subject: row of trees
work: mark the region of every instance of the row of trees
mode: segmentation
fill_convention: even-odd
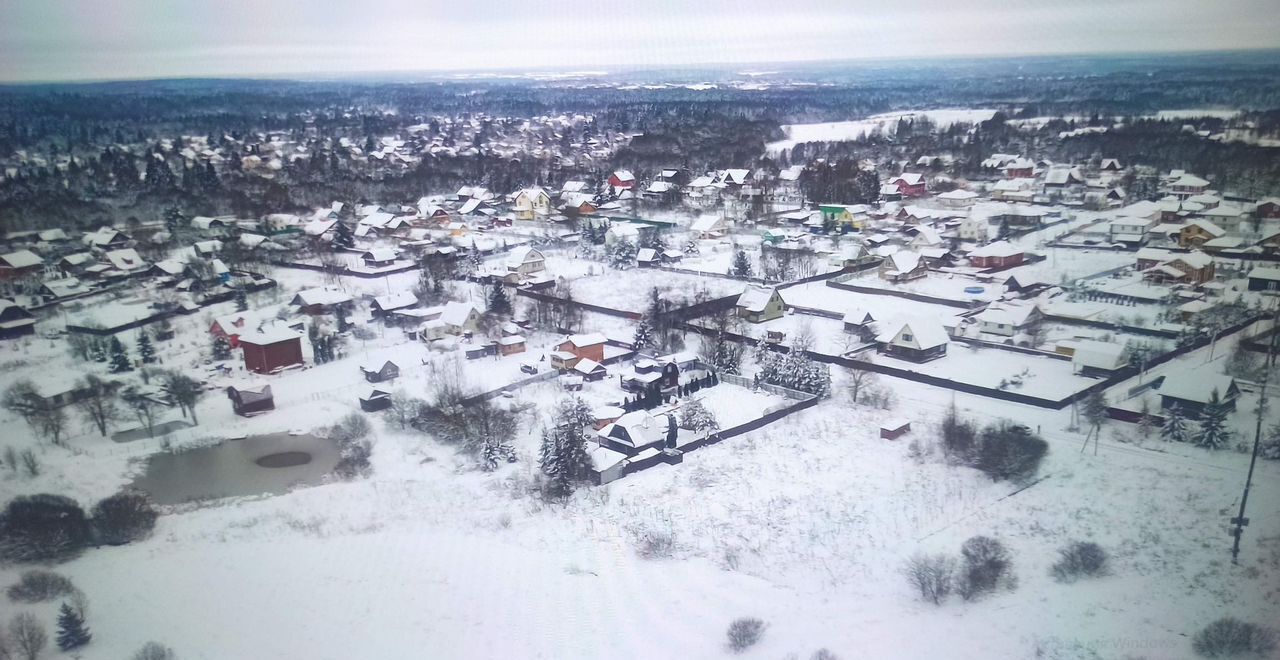
[[[75,556],[91,543],[123,544],[146,537],[154,527],[158,513],[144,495],[133,493],[122,493],[100,500],[88,514],[71,498],[57,495],[41,494],[13,498],[0,515],[0,560],[18,562],[62,561]]]
[[[120,387],[120,383],[89,374],[78,381],[72,394],[74,403],[70,406],[79,412],[86,423],[105,437],[111,424],[131,413],[152,435],[156,419],[164,405],[152,392],[134,384]],[[43,395],[31,380],[22,380],[8,387],[0,399],[0,405],[23,420],[38,436],[46,438],[55,444],[62,444],[70,430],[66,407],[56,400]],[[188,417],[197,425],[196,404],[206,395],[203,386],[198,381],[177,370],[156,371],[147,369],[144,373],[147,378],[156,380],[162,396],[180,409],[184,417]]]

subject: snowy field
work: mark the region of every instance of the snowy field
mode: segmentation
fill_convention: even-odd
[[[623,270],[610,269],[598,275],[580,278],[573,281],[572,290],[575,299],[584,302],[609,308],[642,313],[646,310],[651,292],[655,287],[661,292],[665,300],[688,303],[699,297],[710,299],[741,293],[745,287],[743,283],[725,279],[704,277],[644,268]],[[601,264],[594,264],[596,268],[601,268]]]
[[[867,355],[875,362],[914,372],[936,376],[960,382],[1053,400],[1061,399],[1096,383],[1095,379],[1074,375],[1071,361],[1029,355],[998,349],[953,342],[949,345],[946,356],[920,364],[879,354]],[[1020,385],[1013,380],[1022,380]]]
[[[864,119],[848,121],[783,125],[783,130],[787,135],[787,139],[766,144],[768,153],[775,154],[806,142],[830,142],[851,141],[862,135],[869,135],[876,132],[889,133],[896,129],[899,120],[926,117],[941,130],[955,123],[975,123],[991,119],[997,110],[991,109],[974,109],[955,108],[918,111],[895,112],[873,115]]]
[[[90,595],[94,643],[83,651],[85,660],[122,658],[150,638],[165,641],[187,658],[270,657],[412,657],[428,649],[431,656],[598,658],[603,647],[616,657],[724,658],[723,631],[732,618],[755,615],[770,623],[765,639],[743,657],[775,658],[827,648],[844,657],[1189,658],[1187,637],[1213,618],[1275,610],[1280,516],[1274,508],[1254,507],[1239,566],[1230,564],[1224,524],[1238,496],[1247,456],[1181,446],[1120,444],[1105,436],[1098,456],[1079,452],[1080,435],[1065,431],[1069,415],[956,394],[961,410],[984,421],[1010,415],[1041,428],[1053,446],[1040,472],[1048,478],[1019,493],[968,468],[948,466],[932,451],[916,456],[908,440],[922,440],[952,395],[942,390],[914,385],[898,389],[899,410],[893,413],[829,402],[777,425],[688,455],[681,466],[660,466],[601,488],[581,491],[565,505],[547,506],[524,490],[534,470],[526,443],[519,463],[492,474],[479,472],[432,439],[379,426],[372,479],[302,489],[280,497],[235,500],[162,517],[151,540],[93,550],[57,568]],[[897,570],[916,551],[956,553],[961,542],[976,533],[1000,537],[1011,549],[1019,588],[968,604],[954,599],[939,608],[919,602]],[[1075,538],[1097,541],[1113,553],[1112,576],[1071,584],[1055,583],[1047,573],[1058,547]],[[77,474],[77,497],[102,497],[122,482],[113,468]],[[656,529],[675,541],[672,557],[648,560],[637,554],[636,535]],[[1280,469],[1263,462],[1255,479],[1254,502],[1274,501],[1280,493]],[[906,412],[916,430],[896,443],[876,438],[877,423]],[[101,463],[46,446],[41,452],[59,472]],[[10,492],[35,492],[53,484],[5,476],[1,482]],[[304,411],[318,424],[350,407],[324,402]],[[17,570],[4,568],[0,580],[11,583]],[[211,414],[205,424],[218,424],[228,416]],[[37,611],[51,621],[51,606]]]
[[[823,282],[819,281],[782,289],[781,294],[786,304],[825,310],[843,314],[856,309],[866,310],[879,322],[912,317],[933,319],[950,318],[964,311],[959,308],[938,304],[916,301],[894,296],[855,292],[828,286]]]
[[[988,302],[1000,299],[1003,293],[1003,286],[998,283],[987,283],[959,274],[930,271],[926,277],[899,283],[893,283],[881,278],[875,270],[871,270],[852,278],[843,280],[841,282],[854,286],[884,290],[888,296],[894,291],[904,291],[946,300],[966,303],[972,301]],[[971,287],[979,287],[983,290],[979,293],[970,293],[964,290]],[[957,308],[957,312],[964,311]]]

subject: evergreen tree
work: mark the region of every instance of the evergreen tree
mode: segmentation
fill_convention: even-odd
[[[145,331],[140,331],[137,343],[137,350],[141,361],[145,364],[151,364],[157,361],[153,344],[149,334]]]
[[[1259,455],[1266,459],[1273,460],[1280,460],[1280,420],[1270,428],[1259,449]]]
[[[638,250],[636,244],[628,239],[621,239],[614,243],[611,247],[608,252],[609,263],[615,268],[622,270],[629,269],[635,265]]]
[[[543,472],[549,479],[548,488],[550,494],[560,497],[565,497],[572,493],[576,485],[589,477],[591,466],[583,428],[593,420],[588,405],[580,398],[575,397],[559,403],[553,415],[554,428],[544,430],[540,455],[540,465]]]
[[[634,350],[639,351],[653,347],[653,338],[651,328],[647,317],[640,320],[637,326],[633,341]]]
[[[105,342],[99,337],[94,337],[91,343],[90,352],[90,357],[96,362],[103,363],[107,362],[108,358]]]
[[[241,288],[238,288],[235,293],[234,298],[236,310],[240,312],[243,312],[248,310],[247,294],[245,289]]]
[[[1197,434],[1195,444],[1200,447],[1211,449],[1222,449],[1229,445],[1232,434],[1225,424],[1229,411],[1225,403],[1221,401],[1219,393],[1215,388],[1212,394],[1210,400],[1205,406],[1201,414],[1199,434]]]
[[[133,368],[125,347],[118,338],[113,336],[110,342],[110,365],[109,370],[113,373],[121,373],[129,371]]]
[[[354,237],[352,229],[345,222],[339,221],[332,227],[334,232],[332,244],[335,249],[352,249],[354,246]]]
[[[729,274],[732,276],[742,278],[750,278],[753,274],[752,265],[747,255],[744,250],[740,249],[736,253]]]
[[[1160,434],[1162,439],[1169,442],[1186,442],[1188,439],[1188,431],[1186,421],[1179,407],[1175,403],[1167,410]]]
[[[176,232],[185,219],[183,213],[177,206],[170,207],[166,210],[164,218],[166,229],[172,235]]]
[[[490,291],[488,305],[488,310],[491,314],[499,316],[509,316],[512,312],[512,305],[505,288],[501,281],[495,281]]]
[[[219,361],[226,360],[231,358],[232,352],[229,342],[223,336],[218,336],[214,338],[212,346],[212,358]]]
[[[60,650],[67,651],[87,645],[91,641],[92,635],[84,623],[83,616],[65,602],[59,609],[57,643]]]

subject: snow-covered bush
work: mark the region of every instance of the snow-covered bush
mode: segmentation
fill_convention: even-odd
[[[145,495],[138,493],[119,493],[102,500],[92,509],[92,522],[101,540],[107,544],[118,545],[144,538],[152,532],[159,514]]]
[[[1051,574],[1059,582],[1069,583],[1085,577],[1100,577],[1106,575],[1109,571],[1107,552],[1096,543],[1076,541],[1059,550],[1060,558],[1051,568]]]
[[[839,660],[839,658],[836,654],[825,648],[820,648],[813,653],[810,657],[810,660]]]
[[[371,470],[372,443],[366,438],[372,430],[371,424],[362,414],[353,412],[344,417],[328,430],[327,436],[338,444],[340,459],[333,472],[342,479],[350,479],[360,476],[368,476]]]
[[[1022,481],[1035,475],[1044,456],[1048,451],[1048,443],[1022,425],[1002,423],[984,428],[970,464],[995,480]]]
[[[728,647],[733,653],[740,653],[753,646],[763,637],[766,625],[761,619],[750,617],[744,617],[735,620],[731,623],[727,631]]]
[[[998,540],[983,536],[975,536],[965,541],[961,550],[964,565],[960,573],[956,590],[965,601],[972,600],[1001,586],[1012,587],[1017,582],[1012,573],[1012,561],[1007,548]]]
[[[77,589],[69,579],[59,574],[43,570],[31,570],[23,573],[18,582],[11,585],[6,589],[6,594],[10,600],[23,603],[37,603],[51,600],[76,593]]]
[[[1209,658],[1228,657],[1268,657],[1276,646],[1276,637],[1274,631],[1255,624],[1241,621],[1232,617],[1226,617],[1213,622],[1197,633],[1192,642],[1192,648],[1200,656]]]
[[[932,555],[917,554],[909,559],[904,569],[904,573],[912,586],[918,590],[922,599],[940,605],[950,593],[953,586],[956,561],[953,558],[942,554]]]
[[[70,558],[79,552],[90,538],[90,524],[82,508],[72,499],[58,495],[39,494],[19,497],[11,501],[0,515],[0,560],[19,562],[61,560]]]
[[[719,424],[714,414],[709,410],[698,400],[693,400],[684,405],[681,409],[680,420],[680,428],[694,431],[700,434],[712,433],[719,429]]]
[[[172,649],[157,642],[152,641],[147,643],[142,647],[132,656],[132,660],[176,660],[177,656]]]
[[[672,557],[675,545],[673,532],[646,528],[635,532],[637,553],[644,559],[660,559]]]

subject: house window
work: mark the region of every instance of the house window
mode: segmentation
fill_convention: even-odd
[[[906,342],[909,342],[913,340],[911,334],[904,333],[902,336],[902,340]]]

